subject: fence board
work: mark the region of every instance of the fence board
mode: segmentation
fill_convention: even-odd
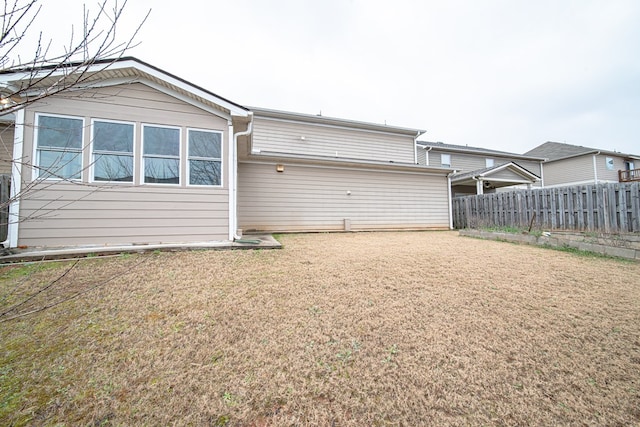
[[[522,190],[456,198],[452,204],[454,223],[454,227],[459,228],[478,226],[510,226],[519,227],[528,226],[531,219],[535,217],[534,225],[538,228],[598,231],[609,232],[640,232],[640,182],[591,185],[584,185],[571,187]]]

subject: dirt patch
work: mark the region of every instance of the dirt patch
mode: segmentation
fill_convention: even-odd
[[[379,233],[283,235],[284,249],[277,251],[212,251],[134,255],[119,259],[83,260],[56,285],[57,292],[86,291],[73,300],[18,320],[2,323],[0,330],[0,424],[183,425],[414,425],[428,423],[434,425],[628,425],[640,422],[640,264],[599,258],[588,258],[546,249],[458,237],[456,232]],[[21,282],[20,290],[41,286],[64,271],[64,266],[31,271],[23,277],[12,270],[2,280],[0,297]],[[54,294],[32,303],[45,304]],[[124,274],[106,282],[117,270]]]

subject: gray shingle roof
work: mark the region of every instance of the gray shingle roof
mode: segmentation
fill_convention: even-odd
[[[581,146],[563,143],[549,141],[544,143],[525,153],[525,155],[540,157],[548,159],[550,161],[599,152],[605,154],[636,159],[640,157],[634,154],[624,153],[608,150]]]
[[[502,151],[483,148],[463,145],[448,144],[441,142],[416,141],[418,145],[429,147],[433,147],[434,149],[449,150],[461,151],[483,155],[492,155],[509,157],[522,158],[532,157],[536,161],[538,156],[525,154],[521,154]]]
[[[452,177],[452,181],[460,181],[474,176],[478,176],[497,169],[503,168],[506,164],[501,164],[493,166],[479,169],[463,173],[456,174]],[[539,178],[537,175],[525,168],[514,162],[510,162],[506,165],[511,164],[536,177]]]
[[[563,143],[553,142],[549,141],[542,144],[525,153],[525,155],[528,155],[546,158],[550,160],[574,156],[598,151],[597,149],[586,147]]]

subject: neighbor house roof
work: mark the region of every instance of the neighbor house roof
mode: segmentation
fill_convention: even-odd
[[[489,149],[477,147],[448,144],[441,142],[437,142],[417,141],[418,145],[426,149],[431,148],[444,151],[448,151],[472,154],[488,156],[496,156],[538,161],[543,160],[543,158],[532,155],[514,153]]]
[[[505,169],[509,169],[524,177],[525,178],[534,182],[540,179],[540,177],[523,167],[514,162],[510,162],[504,164],[488,167],[454,175],[450,180],[454,183],[476,178],[483,178]]]
[[[590,154],[600,153],[636,159],[640,159],[640,156],[613,151],[587,147],[563,143],[548,141],[525,153],[525,155],[538,156],[544,158],[548,161],[553,161]]]

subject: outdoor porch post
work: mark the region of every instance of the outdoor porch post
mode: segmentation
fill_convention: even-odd
[[[477,195],[483,195],[483,181],[480,179],[476,181],[476,185]]]

